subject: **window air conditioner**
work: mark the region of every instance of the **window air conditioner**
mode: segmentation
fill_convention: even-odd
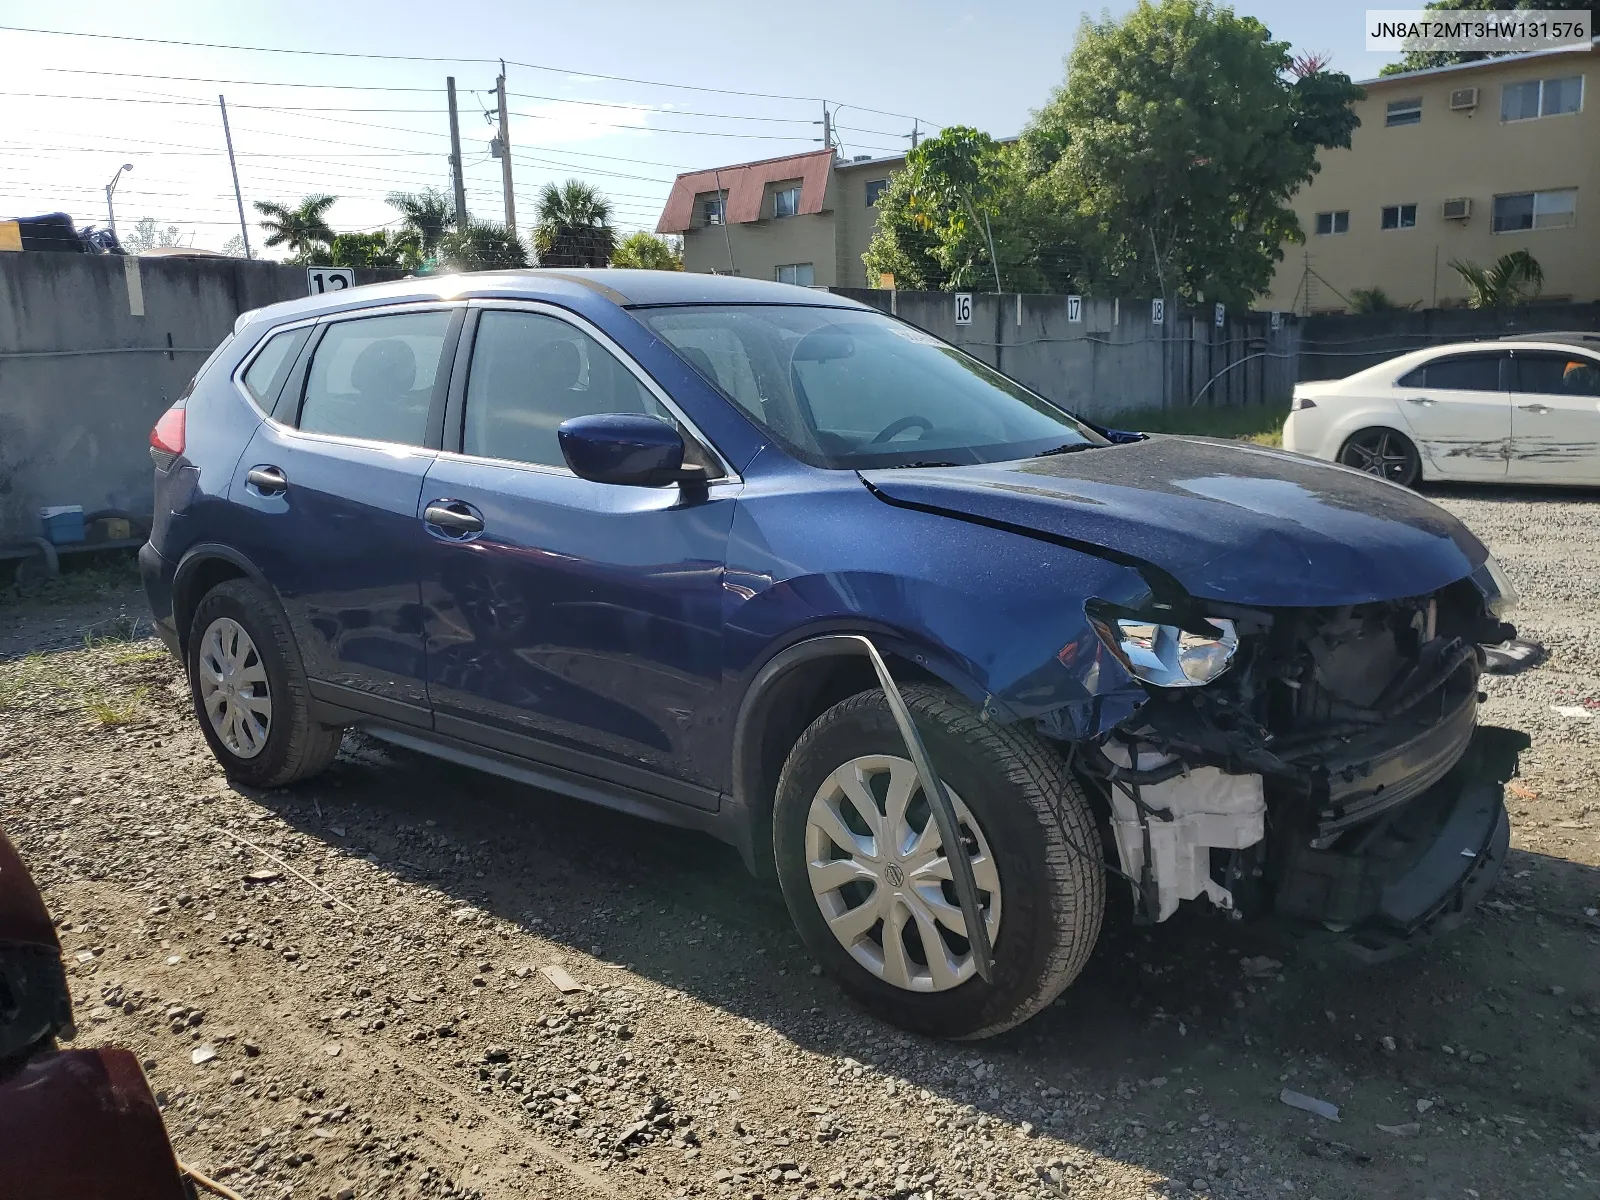
[[[1443,205],[1443,218],[1447,220],[1457,220],[1464,221],[1470,218],[1472,203],[1470,198],[1457,198],[1446,200]]]
[[[1475,86],[1453,90],[1450,95],[1450,110],[1455,111],[1470,110],[1477,107],[1479,92]]]

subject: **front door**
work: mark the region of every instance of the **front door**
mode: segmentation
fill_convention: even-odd
[[[1395,387],[1402,415],[1414,434],[1429,477],[1480,480],[1505,479],[1511,432],[1510,396],[1502,372],[1509,367],[1509,356],[1503,351],[1452,354],[1431,361],[1403,376]]]
[[[694,435],[624,356],[570,316],[538,306],[487,307],[478,313],[466,378],[456,384],[445,442],[461,453],[443,453],[428,471],[422,501],[430,549],[423,575],[430,691],[437,731],[696,806],[714,809],[727,767],[716,755],[722,663],[721,611],[724,561],[737,483],[714,483],[699,489],[623,487],[579,479],[567,468],[556,434],[561,421],[588,413],[648,413],[669,418]]]
[[[428,724],[425,655],[420,608],[419,566],[430,541],[416,520],[423,479],[437,452],[428,446],[441,422],[455,328],[465,311],[459,306],[354,317],[327,324],[275,409],[280,420],[262,422],[236,468],[229,496],[245,517],[229,538],[255,563],[282,600],[314,690],[325,699],[414,724]]]
[[[1600,484],[1600,358],[1575,350],[1569,352],[1513,351],[1512,442],[1509,476],[1513,481]]]

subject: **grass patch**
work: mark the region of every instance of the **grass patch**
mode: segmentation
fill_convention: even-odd
[[[112,662],[116,665],[130,665],[157,662],[165,660],[171,656],[165,649],[154,649],[155,650],[125,652],[114,656]]]
[[[116,727],[130,724],[138,718],[140,708],[149,691],[148,686],[140,686],[127,696],[112,696],[105,693],[93,694],[83,701],[83,710],[103,727]]]
[[[137,586],[140,580],[136,556],[127,549],[62,556],[61,574],[53,579],[38,578],[40,567],[38,558],[14,560],[9,565],[0,561],[0,607],[19,602],[69,603],[99,600]]]
[[[1152,433],[1184,434],[1241,440],[1265,446],[1282,446],[1282,426],[1288,414],[1287,408],[1252,406],[1248,407],[1196,407],[1132,410],[1095,418],[1100,424],[1113,428]]]

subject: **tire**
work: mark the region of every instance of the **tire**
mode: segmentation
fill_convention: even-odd
[[[985,877],[998,883],[998,894],[983,892],[994,933],[994,983],[979,979],[966,956],[964,977],[946,973],[940,988],[919,930],[914,943],[928,972],[910,977],[919,991],[889,980],[889,950],[882,940],[883,921],[848,950],[822,909],[830,903],[836,919],[856,909],[838,907],[859,897],[862,910],[882,897],[910,908],[913,877],[917,852],[893,857],[907,885],[884,890],[886,863],[873,885],[851,882],[822,898],[813,891],[814,867],[836,868],[831,860],[847,852],[818,832],[813,805],[838,794],[835,771],[864,759],[870,772],[878,813],[886,811],[899,767],[880,763],[899,759],[911,773],[907,826],[919,845],[933,826],[909,818],[926,808],[899,731],[881,690],[865,691],[830,708],[795,743],[782,770],[774,806],[774,847],[781,887],[795,925],[811,953],[848,994],[878,1017],[917,1033],[954,1040],[990,1037],[1027,1020],[1057,997],[1080,973],[1097,941],[1106,903],[1103,865],[1095,853],[1101,842],[1087,799],[1060,756],[1030,730],[985,724],[971,705],[941,686],[910,685],[903,695],[958,810],[969,847],[981,851],[986,842],[992,863]],[[953,886],[938,882],[946,905],[953,904]],[[941,932],[947,949],[967,944]]]
[[[310,717],[308,686],[286,622],[268,596],[248,580],[231,579],[217,585],[200,600],[191,620],[185,656],[195,714],[208,744],[229,778],[257,788],[276,788],[315,776],[333,763],[344,730],[319,724]],[[237,686],[252,692],[241,704],[225,697],[215,710],[223,714],[248,708],[258,719],[244,730],[231,726],[224,715],[220,730],[208,710],[207,695],[215,692],[217,643],[207,644],[214,631],[223,646],[238,651],[238,678],[251,681]],[[242,632],[249,642],[231,640],[234,628]],[[268,711],[264,722],[258,710],[264,700]]]
[[[1402,433],[1387,427],[1369,427],[1352,434],[1341,447],[1337,460],[1341,464],[1379,477],[1407,488],[1414,487],[1421,475],[1420,455],[1414,443]]]

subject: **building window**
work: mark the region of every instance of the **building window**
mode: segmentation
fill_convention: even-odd
[[[1315,217],[1315,233],[1320,235],[1342,234],[1348,232],[1349,222],[1349,213],[1347,209],[1342,211],[1317,213]]]
[[[1499,195],[1494,198],[1493,232],[1502,232],[1569,227],[1575,223],[1575,206],[1577,189],[1556,190]]]
[[[802,189],[799,184],[778,189],[774,194],[774,217],[778,218],[795,216],[799,213]]]
[[[869,180],[865,185],[866,207],[875,207],[888,185],[888,179]]]
[[[1411,228],[1416,227],[1417,205],[1413,204],[1384,206],[1381,211],[1381,228],[1385,230]]]
[[[1388,103],[1386,111],[1386,126],[1418,125],[1422,119],[1422,99],[1418,97]]]
[[[1504,86],[1502,90],[1502,121],[1510,122],[1577,112],[1582,108],[1583,77],[1579,75],[1545,80],[1533,80]]]
[[[814,273],[813,264],[809,263],[802,263],[776,266],[775,277],[778,282],[805,287],[811,287],[814,283]]]
[[[721,225],[725,223],[725,196],[714,196],[705,200],[702,205],[703,221],[704,225]]]

